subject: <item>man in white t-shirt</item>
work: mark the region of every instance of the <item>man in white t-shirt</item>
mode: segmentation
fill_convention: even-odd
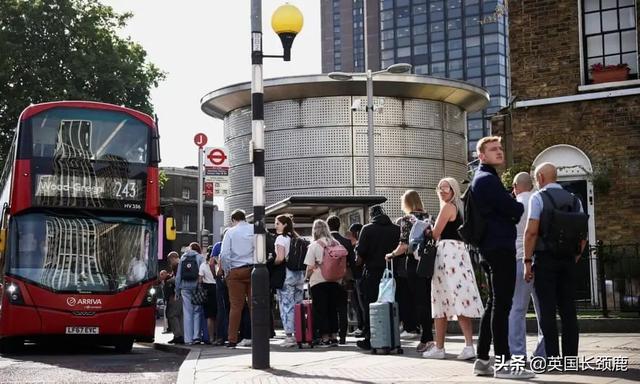
[[[539,302],[533,286],[533,281],[527,282],[524,279],[524,245],[523,241],[527,220],[529,208],[529,201],[532,195],[533,183],[531,176],[526,172],[521,172],[514,177],[513,190],[516,200],[524,206],[524,213],[521,217],[516,227],[517,231],[516,242],[516,276],[515,287],[512,305],[509,316],[509,347],[510,351],[513,356],[527,356],[526,349],[526,315],[529,305],[530,299],[533,299],[534,307],[538,321],[538,342],[533,355],[544,357],[546,356],[545,351],[544,339],[539,322],[539,315],[540,311]]]
[[[200,282],[204,287],[207,293],[207,301],[203,306],[205,317],[207,320],[208,341],[205,337],[205,344],[210,344],[215,342],[215,335],[217,311],[216,290],[216,281],[212,271],[215,265],[214,260],[216,260],[209,255],[207,255],[206,261],[199,265],[199,276]]]

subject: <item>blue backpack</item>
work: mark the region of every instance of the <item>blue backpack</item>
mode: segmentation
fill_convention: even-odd
[[[197,261],[197,257],[194,255],[187,255],[184,260],[181,261],[181,279],[184,281],[193,281],[197,280],[199,273],[199,266]]]

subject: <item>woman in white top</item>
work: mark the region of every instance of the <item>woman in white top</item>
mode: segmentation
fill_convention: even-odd
[[[286,276],[282,288],[277,290],[277,296],[281,318],[286,337],[280,345],[284,347],[292,347],[297,345],[294,335],[294,309],[295,305],[302,302],[303,298],[304,271],[293,271],[286,268]],[[279,265],[285,262],[288,256],[292,239],[298,238],[298,234],[294,231],[292,219],[287,215],[278,215],[275,220],[275,228],[278,235],[275,241],[276,258],[274,264]]]
[[[336,241],[331,234],[328,226],[326,222],[322,220],[315,220],[312,229],[312,234],[314,241],[309,245],[304,262],[307,267],[306,275],[309,279],[309,283],[312,299],[312,306],[314,325],[322,338],[319,347],[338,346],[338,341],[336,336],[339,327],[338,314],[338,308],[337,304],[341,301],[342,290],[341,281],[335,282],[329,282],[325,280],[321,272],[320,264],[323,262],[324,248]]]
[[[483,313],[482,303],[476,283],[474,270],[467,250],[457,231],[463,220],[463,206],[458,182],[452,178],[442,178],[438,184],[437,191],[440,202],[440,210],[432,234],[434,239],[438,240],[431,294],[432,313],[436,327],[436,345],[423,353],[423,357],[433,359],[445,359],[444,343],[448,320],[457,320],[465,339],[465,346],[457,358],[461,360],[468,360],[476,357],[473,345],[473,335],[471,318],[480,318]]]
[[[208,254],[206,258],[206,262],[202,263],[199,268],[199,282],[205,287],[207,294],[207,300],[203,307],[205,316],[207,320],[207,327],[209,340],[204,340],[205,344],[209,344],[215,341],[215,331],[216,327],[215,324],[217,313],[216,286],[216,281],[212,271],[215,267],[215,258],[213,258]]]

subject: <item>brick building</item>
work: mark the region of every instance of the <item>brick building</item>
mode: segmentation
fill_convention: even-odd
[[[509,167],[525,169],[549,160],[559,166],[559,181],[580,195],[590,214],[589,239],[592,245],[597,240],[620,244],[637,242],[640,231],[640,81],[638,77],[638,3],[634,0],[519,0],[508,3],[512,97],[510,105],[493,118],[493,133],[504,135]],[[597,62],[605,65],[628,64],[629,72],[626,80],[595,83],[590,68]],[[590,261],[591,299],[595,302],[596,263],[593,254]]]

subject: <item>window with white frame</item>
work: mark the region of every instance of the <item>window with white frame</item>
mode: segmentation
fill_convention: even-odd
[[[589,84],[592,80],[591,69],[593,65],[600,64],[605,67],[625,64],[630,68],[629,77],[633,79],[638,78],[638,56],[636,12],[637,12],[635,0],[582,0],[582,19],[583,57],[585,66],[584,81]]]
[[[181,228],[181,232],[189,232],[190,230],[190,214],[188,213],[184,213],[182,216]]]
[[[186,187],[183,187],[182,192],[182,198],[185,199],[190,199],[190,188]]]

